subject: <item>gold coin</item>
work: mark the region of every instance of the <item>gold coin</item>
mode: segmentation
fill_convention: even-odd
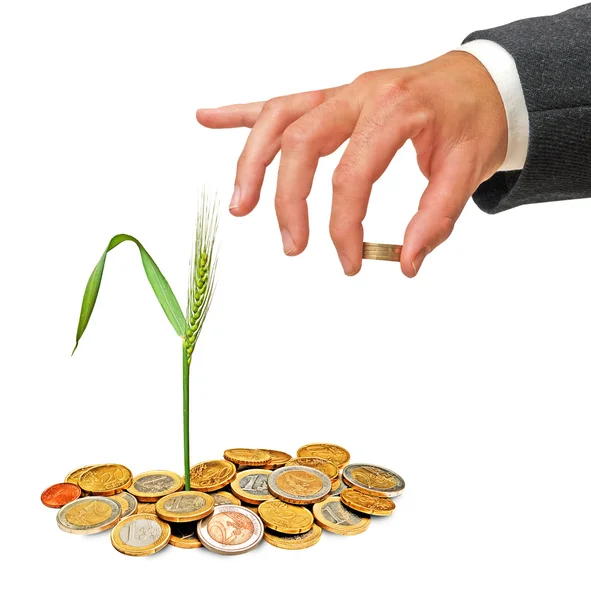
[[[155,506],[156,508],[156,503],[142,503],[138,502],[138,507],[136,515],[137,514],[149,514],[156,515]]]
[[[250,469],[238,473],[231,485],[232,492],[236,497],[245,502],[252,504],[259,504],[265,501],[273,498],[268,489],[267,485],[268,477],[273,471],[263,469]]]
[[[155,502],[164,496],[178,491],[184,486],[181,477],[174,472],[163,470],[155,470],[142,473],[134,478],[132,484],[127,490],[141,501],[148,502]]]
[[[364,514],[375,515],[383,515],[381,516],[391,515],[395,508],[395,504],[390,498],[384,497],[373,496],[351,488],[347,488],[340,493],[341,502],[346,506],[354,510]]]
[[[311,512],[307,509],[301,506],[296,506],[288,504],[280,500],[273,499],[266,501],[259,505],[258,513],[267,528],[280,533],[289,534],[293,535],[309,531],[313,526],[314,522],[314,518]]]
[[[224,452],[224,459],[225,459],[239,466],[263,466],[271,461],[271,455],[267,450],[240,448],[236,448],[234,449],[229,449]]]
[[[82,467],[74,470],[67,475],[64,480],[67,483],[71,483],[79,486],[79,480],[82,473],[91,468],[99,465],[87,465],[89,466]],[[82,493],[85,494],[85,492]]]
[[[342,535],[355,535],[363,532],[369,527],[370,521],[369,517],[364,517],[352,511],[341,502],[339,497],[331,497],[322,502],[314,505],[313,512],[315,518],[318,525],[330,532]]]
[[[146,514],[136,514],[128,517],[120,521],[111,532],[111,541],[116,550],[124,554],[134,556],[144,556],[156,553],[167,545],[171,536],[171,528],[169,524],[161,520],[157,516]]]
[[[194,491],[182,491],[170,494],[158,500],[156,504],[156,514],[162,519],[169,522],[182,523],[196,521],[205,517],[212,513],[214,509],[214,502],[212,497],[205,493]]]
[[[231,482],[236,477],[236,467],[233,463],[226,460],[213,460],[199,463],[190,468],[190,484],[191,490],[206,492],[210,492],[220,490]]]
[[[127,467],[117,464],[103,464],[91,467],[80,474],[79,479],[79,485],[84,491],[94,495],[110,496],[118,493],[129,487],[132,481],[132,473]]]
[[[362,259],[368,259],[399,262],[402,249],[401,245],[384,244],[374,243],[369,243],[363,242],[363,250]]]
[[[171,536],[169,542],[170,545],[185,549],[200,548],[202,545],[197,536],[196,529],[196,524],[194,523],[171,523]]]
[[[305,466],[319,470],[328,476],[332,483],[339,480],[339,470],[335,463],[329,460],[317,457],[298,457],[288,461],[285,466],[291,466],[296,465]]]
[[[331,461],[341,470],[350,460],[350,455],[348,451],[338,445],[319,443],[317,444],[309,444],[298,449],[297,454],[298,457],[316,457],[325,459]]]
[[[113,496],[111,498],[121,505],[122,513],[121,519],[133,514],[137,513],[138,507],[138,502],[136,498],[127,492],[121,492]]]
[[[211,492],[209,495],[213,498],[214,506],[231,504],[236,505],[241,505],[241,501],[231,493],[226,491],[218,491],[216,492]]]
[[[265,541],[274,546],[282,549],[295,550],[308,548],[316,544],[320,539],[322,533],[322,529],[318,525],[314,524],[310,530],[302,534],[290,535],[283,534],[269,531],[265,531],[263,536]]]
[[[57,523],[59,528],[69,533],[78,534],[94,534],[105,530],[114,527],[121,517],[121,506],[109,497],[92,497],[80,498],[69,503],[62,507],[57,514]]]
[[[266,450],[271,456],[271,460],[266,464],[265,464],[264,468],[272,470],[284,466],[292,458],[290,454],[282,451],[272,450]]]

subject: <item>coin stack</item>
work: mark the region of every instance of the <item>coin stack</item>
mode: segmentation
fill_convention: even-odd
[[[205,548],[221,554],[239,554],[251,550],[263,540],[281,549],[301,549],[311,547],[319,541],[323,530],[342,535],[360,534],[369,527],[371,516],[391,515],[395,507],[392,498],[401,494],[405,486],[403,479],[392,470],[365,463],[350,463],[350,453],[339,445],[319,443],[302,446],[293,459],[290,454],[275,450],[236,448],[225,450],[223,459],[201,462],[191,468],[188,491],[182,477],[171,471],[158,470],[142,473],[134,477],[127,467],[117,464],[89,465],[75,470],[66,476],[65,481],[51,486],[42,493],[41,500],[47,507],[58,508],[57,525],[65,532],[80,534],[91,534],[111,529],[111,544],[121,553],[133,556],[144,556],[158,552],[170,544],[182,548]]]

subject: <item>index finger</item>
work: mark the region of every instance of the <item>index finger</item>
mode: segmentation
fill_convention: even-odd
[[[197,121],[202,125],[206,127],[215,129],[245,127],[252,128],[258,118],[264,104],[264,101],[250,103],[229,105],[217,108],[201,108],[197,110],[196,115]]]

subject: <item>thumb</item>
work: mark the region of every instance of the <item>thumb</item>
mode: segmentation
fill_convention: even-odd
[[[457,167],[449,166],[433,174],[426,189],[421,198],[418,210],[409,223],[405,233],[401,258],[401,268],[405,276],[412,278],[416,276],[426,256],[450,236],[457,220],[474,190],[470,183],[473,178],[466,167]]]

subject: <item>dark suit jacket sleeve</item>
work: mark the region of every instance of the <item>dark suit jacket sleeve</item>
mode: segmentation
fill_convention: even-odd
[[[514,58],[523,88],[529,117],[529,141],[527,158],[523,169],[519,171],[499,172],[479,186],[473,197],[477,205],[486,212],[494,213],[525,204],[567,199],[591,197],[591,4],[587,4],[556,15],[522,20],[504,26],[472,33],[464,42],[479,39],[491,40],[505,48]]]

